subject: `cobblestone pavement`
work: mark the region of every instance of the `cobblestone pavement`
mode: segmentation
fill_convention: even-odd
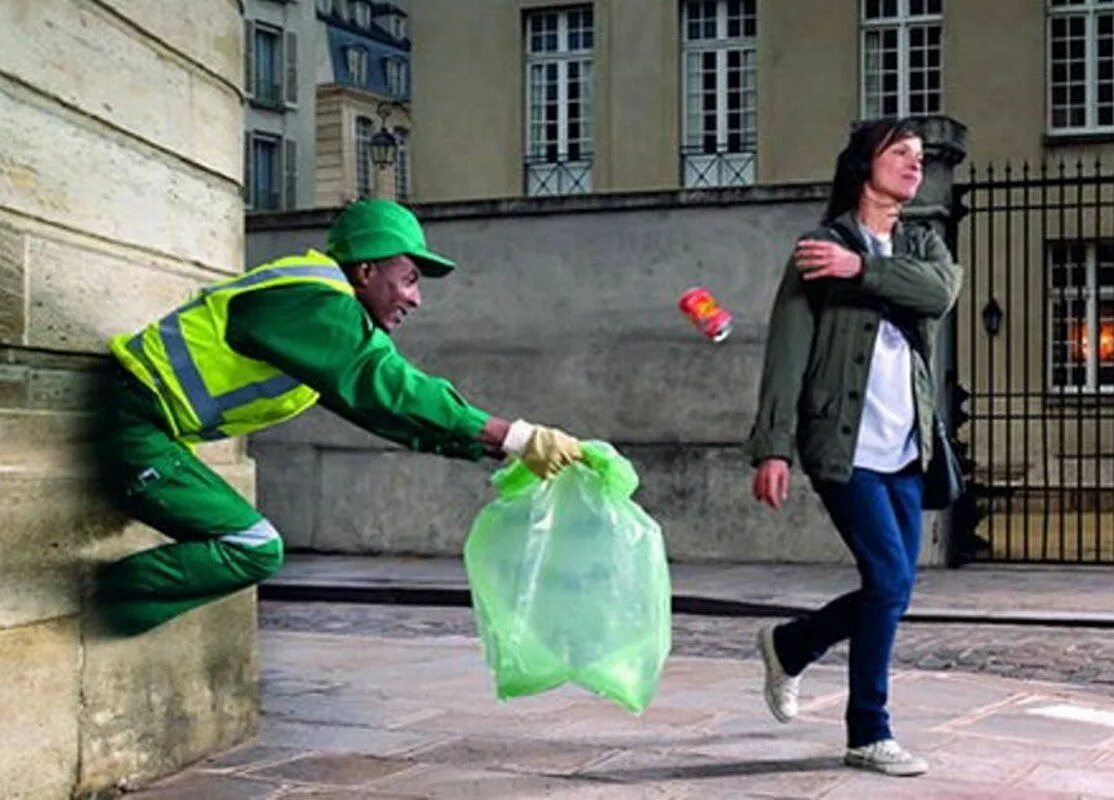
[[[896,665],[907,668],[980,673],[1011,678],[1081,684],[1114,697],[1114,632],[1106,629],[1007,625],[929,624],[904,624],[900,627],[895,656]],[[470,608],[265,601],[260,603],[260,625],[265,629],[338,634],[370,635],[401,639],[476,635]],[[756,658],[752,643],[757,629],[771,619],[711,617],[678,614],[674,616],[674,654],[747,660]],[[846,661],[846,646],[841,646],[828,653],[819,663],[840,664]]]

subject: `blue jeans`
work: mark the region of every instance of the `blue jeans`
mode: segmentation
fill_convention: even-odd
[[[836,643],[850,638],[849,671],[849,698],[845,716],[849,747],[860,747],[892,736],[887,709],[889,666],[899,620],[907,608],[915,580],[921,533],[921,506],[924,478],[916,462],[898,473],[886,474],[856,467],[848,483],[821,481],[813,483],[838,531],[853,554],[861,579],[861,588],[833,600],[819,610],[774,628],[774,643],[780,662],[790,675],[796,675]]]

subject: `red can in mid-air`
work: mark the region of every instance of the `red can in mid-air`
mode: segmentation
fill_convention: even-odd
[[[696,326],[703,335],[715,342],[721,342],[729,336],[732,330],[732,315],[720,306],[709,290],[704,287],[694,287],[684,292],[678,300],[678,307]]]

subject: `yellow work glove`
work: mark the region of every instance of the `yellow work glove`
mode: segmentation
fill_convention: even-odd
[[[504,442],[503,449],[511,455],[519,457],[528,468],[543,480],[551,478],[582,455],[579,440],[557,429],[534,425],[518,420],[512,424]]]

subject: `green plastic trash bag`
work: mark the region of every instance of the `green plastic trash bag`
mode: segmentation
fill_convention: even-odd
[[[540,481],[520,461],[498,471],[491,480],[499,496],[480,511],[465,543],[464,560],[471,590],[475,617],[486,660],[494,674],[497,696],[501,699],[543,692],[570,681],[639,714],[650,703],[671,644],[670,580],[660,526],[630,499],[639,482],[633,466],[607,443],[583,443],[584,463],[576,462],[548,481]]]

